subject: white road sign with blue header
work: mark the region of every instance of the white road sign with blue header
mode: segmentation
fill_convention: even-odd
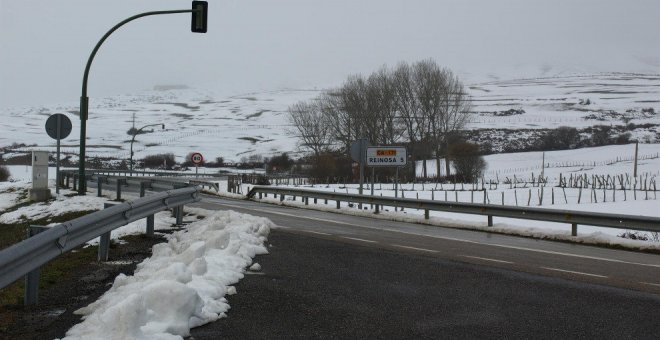
[[[405,166],[407,162],[407,152],[405,147],[393,146],[377,146],[373,147],[367,147],[366,154],[366,165],[369,166],[391,166],[389,167]]]

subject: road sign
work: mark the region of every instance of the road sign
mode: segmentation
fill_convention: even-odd
[[[389,167],[405,166],[407,162],[407,152],[405,147],[393,146],[376,146],[366,148],[366,165],[369,166],[391,166]]]
[[[67,138],[72,129],[72,124],[70,119],[66,115],[57,113],[59,114],[54,114],[49,117],[46,122],[45,127],[47,134],[52,138],[57,140],[56,155],[56,193],[59,194],[59,187],[61,183],[60,174],[60,147],[61,139]]]
[[[70,119],[66,115],[57,113],[50,116],[47,120],[45,126],[46,131],[49,136],[54,139],[63,139],[67,137],[70,133],[72,129],[72,124]],[[57,123],[59,119],[59,124]]]
[[[203,157],[201,153],[196,152],[191,155],[191,162],[197,166],[198,165],[202,164],[203,160]]]
[[[367,139],[366,138],[362,138],[355,141],[351,144],[350,151],[350,155],[354,162],[363,163],[364,161],[364,153],[369,145],[369,143]]]

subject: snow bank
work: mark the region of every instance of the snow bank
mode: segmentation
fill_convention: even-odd
[[[268,253],[264,243],[273,224],[268,219],[227,211],[207,213],[207,218],[189,225],[187,229],[168,236],[170,242],[154,245],[152,257],[139,264],[133,276],[119,275],[110,290],[93,303],[75,312],[83,316],[84,321],[69,330],[65,339],[179,339],[189,335],[190,328],[214,321],[224,316],[229,308],[225,295],[236,291],[231,286],[243,278],[245,268],[251,265],[253,256]]]
[[[28,183],[1,182],[0,185],[0,217],[6,208],[10,208],[22,202],[21,198],[27,196],[27,192],[30,186]]]
[[[104,203],[108,201],[107,198],[88,195],[86,196],[69,196],[60,195],[51,201],[36,203],[22,207],[16,210],[0,215],[0,223],[6,224],[19,223],[25,220],[37,220],[48,217],[61,215],[72,212],[79,211],[90,211],[102,209]],[[50,193],[54,194],[53,189]]]

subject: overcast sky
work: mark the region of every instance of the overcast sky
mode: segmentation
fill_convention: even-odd
[[[660,0],[248,0],[209,1],[209,26],[207,34],[190,33],[190,14],[177,14],[148,17],[129,23],[111,36],[102,47],[92,65],[89,82],[89,98],[140,91],[161,84],[185,84],[192,87],[216,89],[236,93],[286,87],[305,88],[337,86],[351,73],[369,74],[380,66],[432,58],[440,65],[449,67],[470,83],[486,80],[493,76],[507,78],[581,72],[631,72],[660,73]],[[84,65],[95,44],[107,30],[125,18],[146,11],[190,8],[190,1],[170,0],[0,0],[0,106],[37,105],[79,101]]]

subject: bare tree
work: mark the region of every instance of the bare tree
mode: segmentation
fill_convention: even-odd
[[[424,159],[424,176],[427,176],[426,160],[435,154],[438,170],[440,166],[440,157],[444,155],[446,162],[446,173],[449,174],[449,164],[447,152],[451,136],[463,129],[469,118],[470,102],[461,82],[450,70],[441,68],[431,59],[412,64],[400,63],[392,70],[384,66],[366,78],[359,75],[353,75],[347,78],[340,88],[323,92],[315,102],[299,103],[289,108],[291,121],[300,136],[303,145],[309,148],[318,156],[329,143],[340,144],[344,150],[348,150],[352,142],[358,138],[366,137],[373,144],[391,144],[407,142],[413,162]]]
[[[464,129],[471,117],[472,102],[470,97],[466,92],[463,84],[456,75],[447,69],[443,69],[445,84],[445,90],[442,97],[440,108],[441,109],[439,123],[437,127],[439,134],[442,138],[438,140],[438,144],[444,144],[445,156],[446,175],[449,176],[450,172],[450,167],[448,154],[450,138],[453,135]],[[438,153],[441,147],[438,145]]]
[[[414,89],[414,85],[411,67],[406,63],[400,63],[393,72],[392,79],[394,91],[396,97],[396,101],[398,116],[402,123],[404,132],[409,144],[409,149],[413,163],[417,160],[419,140],[423,137],[419,127],[419,104]],[[415,171],[413,165],[413,176]]]
[[[464,128],[470,117],[471,102],[460,80],[449,69],[441,68],[432,60],[428,59],[413,64],[414,92],[418,102],[419,112],[418,127],[423,140],[428,141],[433,148],[436,159],[436,166],[439,176],[440,172],[440,159],[444,148],[445,168],[445,175],[450,175],[450,164],[447,152],[451,136]],[[424,174],[426,178],[426,162],[424,162]]]
[[[372,127],[375,136],[373,141],[378,144],[388,145],[400,142],[405,130],[398,117],[398,106],[393,74],[385,67],[383,67],[368,77],[367,82],[366,93],[367,106],[370,113],[366,116],[373,121]]]
[[[299,102],[289,107],[288,112],[288,117],[291,123],[294,127],[301,142],[301,146],[310,149],[316,158],[330,146],[331,136],[331,131],[325,115],[322,109],[322,104],[318,101],[312,102]]]

